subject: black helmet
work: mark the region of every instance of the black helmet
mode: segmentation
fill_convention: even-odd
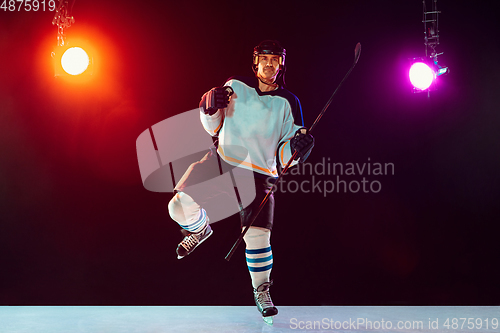
[[[282,47],[278,41],[274,40],[264,40],[258,45],[254,47],[253,56],[253,61],[252,68],[255,74],[257,71],[257,66],[259,62],[258,58],[259,54],[267,54],[278,55],[279,57],[280,71],[277,78],[278,82],[281,78],[281,84],[284,85],[284,74],[286,69],[285,62],[286,50]]]
[[[278,41],[272,40],[265,40],[258,45],[254,47],[253,58],[253,64],[256,65],[258,64],[258,54],[269,54],[276,55],[280,56],[279,62],[280,66],[284,66],[286,51],[279,43]]]

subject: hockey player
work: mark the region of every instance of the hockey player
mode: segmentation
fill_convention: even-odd
[[[215,159],[224,165],[252,170],[254,176],[256,192],[256,199],[241,212],[243,227],[252,221],[255,212],[265,196],[272,188],[272,181],[278,177],[277,162],[283,167],[297,149],[298,157],[293,163],[304,162],[314,145],[314,139],[303,126],[301,106],[298,98],[284,87],[285,60],[286,50],[276,41],[266,40],[254,48],[252,68],[256,77],[232,77],[221,87],[212,89],[203,95],[200,105],[200,116],[203,126],[210,135],[218,138],[217,154],[208,153],[202,160],[191,165],[175,188],[175,194],[168,206],[170,216],[183,228],[184,239],[178,244],[177,253],[179,259],[189,255],[199,245],[212,235],[212,231],[207,214],[203,206],[206,199],[189,192],[189,185],[201,181],[201,171]],[[244,237],[246,259],[254,291],[254,298],[258,309],[264,318],[275,316],[278,312],[270,297],[269,288],[272,284],[270,277],[273,261],[270,239],[273,224],[274,198],[271,193],[270,198]],[[238,147],[243,147],[248,154],[251,162],[245,161]]]

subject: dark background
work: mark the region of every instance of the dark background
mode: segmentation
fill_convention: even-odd
[[[263,39],[277,39],[287,48],[287,85],[302,101],[306,126],[311,124],[351,65],[356,42],[362,42],[361,59],[315,130],[316,145],[309,161],[314,164],[326,159],[342,163],[394,163],[395,175],[366,176],[383,184],[380,193],[278,193],[273,237],[274,267],[273,300],[279,305],[433,305],[437,304],[474,305],[499,304],[498,268],[499,176],[499,25],[492,5],[440,0],[440,64],[450,66],[451,74],[440,78],[439,90],[429,94],[412,94],[407,77],[408,59],[424,55],[422,1],[289,1],[285,3],[245,1],[165,1],[159,2],[76,0],[73,11],[76,23],[66,31],[68,39],[82,37],[94,48],[95,72],[87,83],[77,83],[54,77],[50,54],[56,43],[57,29],[51,23],[54,12],[0,12],[0,305],[250,305],[254,303],[242,245],[229,263],[223,260],[240,231],[237,215],[214,225],[214,236],[187,258],[177,261],[174,249],[181,238],[178,227],[169,217],[165,207],[172,193],[151,193],[142,186],[135,149],[135,138],[148,127],[173,115],[196,108],[201,94],[233,75],[251,75],[251,49]],[[290,176],[288,180],[310,180],[312,175]],[[361,177],[344,176],[345,181]]]

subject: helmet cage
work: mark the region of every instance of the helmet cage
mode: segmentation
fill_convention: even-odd
[[[282,54],[278,54],[270,52],[263,51],[258,53],[254,51],[253,58],[253,63],[256,67],[258,65],[259,61],[259,55],[268,54],[274,55],[278,55],[279,57],[279,62],[280,68],[281,70],[284,65],[284,55]]]
[[[254,47],[253,58],[253,66],[257,66],[259,62],[259,55],[265,54],[278,55],[279,59],[280,70],[282,70],[285,62],[286,51],[277,41],[271,40],[266,40],[261,42],[258,46]]]

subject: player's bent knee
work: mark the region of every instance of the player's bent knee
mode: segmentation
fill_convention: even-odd
[[[244,237],[244,241],[247,243],[251,242],[252,243],[256,240],[262,241],[268,243],[270,239],[270,236],[271,232],[269,229],[258,227],[250,227]]]
[[[181,197],[180,193],[176,193],[170,201],[169,200],[168,207],[168,211],[170,216],[174,221],[179,222],[183,222],[185,219],[184,213],[182,205]]]

